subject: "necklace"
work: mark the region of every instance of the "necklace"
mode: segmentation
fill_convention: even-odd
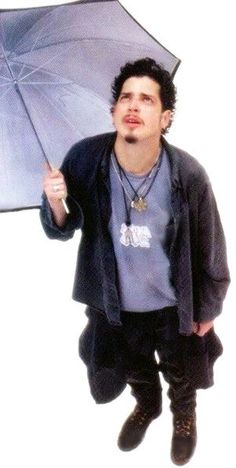
[[[145,198],[148,194],[154,182],[160,167],[160,160],[155,174],[146,192],[145,191],[145,190],[147,186],[148,179],[152,177],[154,170],[157,164],[157,160],[156,160],[151,170],[147,175],[140,185],[137,190],[134,188],[124,170],[119,166],[120,171],[124,177],[125,177],[131,188],[135,196],[134,197],[131,202],[131,208],[133,208],[140,212],[147,209],[148,206],[147,201]],[[141,191],[139,190],[142,189]]]
[[[137,234],[134,230],[141,227],[139,226],[133,226],[131,223],[131,209],[133,208],[139,212],[145,211],[148,207],[146,198],[152,187],[160,169],[163,155],[163,151],[162,149],[158,160],[160,161],[156,160],[153,166],[142,182],[136,190],[131,183],[126,174],[118,163],[117,158],[115,160],[115,152],[112,156],[112,164],[118,179],[121,184],[125,208],[126,214],[126,221],[122,224],[121,229],[122,236],[120,240],[122,244],[127,245],[137,246]],[[123,175],[131,188],[133,192],[134,196],[131,196],[124,183],[122,178],[122,174]],[[153,237],[152,236],[147,226],[143,226],[142,228],[146,229],[149,238]],[[147,188],[149,178],[151,182]],[[128,207],[127,199],[128,199],[130,203]],[[117,171],[116,163],[118,167]],[[150,242],[148,240],[147,244]]]
[[[114,156],[119,170],[119,174],[114,163],[114,161],[112,158],[112,163],[119,180],[122,186],[124,199],[126,208],[126,211],[130,213],[131,208],[133,208],[139,212],[146,210],[148,206],[146,198],[151,189],[154,182],[160,169],[162,158],[162,150],[159,157],[158,165],[157,166],[158,157],[156,160],[150,171],[148,173],[137,189],[134,188],[129,179],[126,173],[122,168],[119,163],[114,152]],[[122,175],[126,179],[134,195],[131,197],[125,186],[122,179]],[[126,197],[130,200],[130,208],[129,210],[127,206],[127,202]],[[148,180],[152,178],[151,182],[147,188]],[[153,178],[153,173],[156,168],[156,171]]]

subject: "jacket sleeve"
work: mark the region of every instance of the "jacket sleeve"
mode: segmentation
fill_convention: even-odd
[[[226,246],[224,234],[216,202],[209,179],[202,192],[199,204],[198,230],[199,248],[198,250],[200,270],[199,281],[199,300],[198,321],[206,321],[214,319],[222,310],[223,301],[225,297],[230,281],[230,277],[227,263]]]
[[[42,202],[40,212],[40,219],[45,232],[47,236],[51,239],[55,239],[64,241],[69,239],[73,237],[75,230],[81,228],[83,224],[83,215],[82,210],[78,201],[73,195],[75,190],[74,188],[76,179],[76,174],[73,172],[78,168],[74,163],[74,159],[76,155],[76,144],[68,153],[65,158],[60,169],[64,176],[67,186],[68,192],[68,196],[66,200],[69,210],[65,224],[62,228],[57,226],[54,221],[52,211],[46,196],[43,192],[42,198]]]

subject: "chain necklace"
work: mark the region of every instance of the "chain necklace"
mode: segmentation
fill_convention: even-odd
[[[140,185],[137,190],[133,187],[126,174],[120,166],[114,152],[114,159],[112,155],[112,161],[113,167],[120,183],[122,187],[122,191],[123,195],[126,214],[126,221],[124,227],[122,224],[122,228],[125,241],[125,245],[135,245],[132,228],[131,221],[131,209],[133,208],[139,212],[146,210],[148,206],[146,198],[152,187],[160,169],[162,160],[163,150],[161,150],[158,165],[156,160],[151,170],[144,179]],[[124,176],[132,189],[134,195],[133,199],[130,195],[124,184],[122,179],[122,175]],[[147,181],[152,177],[151,182],[148,188],[147,187]],[[119,171],[119,173],[117,169],[114,160],[116,157],[116,161]],[[130,202],[130,205],[128,207],[127,198]],[[153,174],[156,167],[156,171],[153,177]],[[147,189],[144,195],[145,188]]]
[[[159,171],[161,163],[161,159],[162,155],[160,153],[159,163],[157,167],[157,169],[156,167],[158,158],[155,162],[151,170],[147,175],[137,190],[135,189],[134,188],[125,172],[119,165],[119,162],[118,164],[120,172],[126,179],[129,184],[135,195],[131,202],[131,208],[133,208],[140,212],[147,209],[148,206],[146,198],[148,194],[151,189],[154,182]],[[152,177],[155,167],[156,171],[153,178],[148,188],[147,189],[147,184],[148,180]],[[142,189],[140,193],[140,191],[141,187]],[[145,192],[146,187],[147,191]]]
[[[133,187],[126,174],[122,169],[117,160],[115,153],[114,152],[111,158],[113,167],[120,183],[121,184],[125,208],[126,214],[126,218],[125,223],[122,223],[120,231],[122,235],[121,234],[120,242],[126,246],[131,245],[135,247],[137,246],[137,233],[135,229],[138,227],[131,224],[131,213],[132,207],[139,212],[147,209],[147,202],[145,199],[150,191],[153,185],[161,166],[162,159],[163,155],[163,148],[160,153],[158,165],[156,160],[153,166],[147,175],[137,189],[137,190]],[[131,197],[129,192],[126,187],[122,179],[122,174],[126,179],[129,184],[135,196]],[[151,182],[147,189],[147,183],[149,178],[152,178]],[[149,237],[153,237],[152,236],[147,226],[146,225],[146,229],[149,233]],[[129,200],[129,207],[127,199]],[[116,163],[118,167],[117,171]],[[155,168],[156,170],[154,174]]]
[[[122,187],[123,191],[127,196],[131,203],[132,203],[132,199],[129,194],[129,193],[126,189],[125,185],[123,183],[121,176],[118,172],[114,161],[113,155],[112,154],[112,159],[111,157],[113,167],[120,183]],[[117,160],[116,161],[117,163]]]
[[[146,210],[148,206],[146,198],[152,187],[155,180],[160,169],[162,158],[162,150],[161,152],[159,158],[158,166],[157,164],[158,158],[156,160],[153,166],[140,185],[137,189],[134,188],[125,172],[121,167],[114,152],[114,156],[119,170],[119,174],[116,168],[112,157],[112,163],[123,190],[123,194],[126,208],[126,213],[130,219],[130,214],[131,208],[135,209],[139,212]],[[122,178],[123,175],[130,186],[134,194],[132,198],[124,185]],[[128,209],[126,197],[130,200],[130,206]],[[152,178],[152,179],[150,184],[147,189],[148,180],[148,179]],[[155,169],[156,169],[153,179],[152,177]],[[145,191],[146,187],[147,188],[146,193]]]

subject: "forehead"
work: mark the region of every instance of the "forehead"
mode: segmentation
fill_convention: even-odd
[[[123,85],[121,91],[121,93],[125,92],[150,94],[159,96],[160,86],[156,81],[151,78],[147,76],[138,77],[134,76],[129,78],[123,83]]]

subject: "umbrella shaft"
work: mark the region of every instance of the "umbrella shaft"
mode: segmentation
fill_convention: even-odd
[[[24,99],[21,92],[18,82],[15,80],[14,79],[14,84],[16,91],[20,98],[31,125],[37,140],[42,151],[43,155],[44,158],[49,166],[50,166],[50,164],[45,152],[34,125],[32,120],[28,109]]]

